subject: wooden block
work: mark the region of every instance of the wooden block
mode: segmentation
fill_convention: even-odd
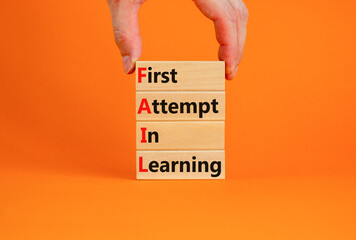
[[[225,120],[225,92],[136,92],[136,121],[149,120],[161,121],[168,120]]]
[[[136,175],[137,179],[225,179],[225,150],[206,150],[204,151],[136,151],[137,170]]]
[[[180,121],[178,122],[136,122],[136,149],[141,150],[152,150],[156,149],[163,150],[223,150],[224,148],[224,133],[225,121]]]
[[[225,89],[225,63],[221,61],[136,61],[136,91],[196,91],[194,90],[205,91],[215,90],[224,91]],[[155,83],[155,75],[157,80]]]

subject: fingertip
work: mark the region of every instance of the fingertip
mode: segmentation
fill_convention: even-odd
[[[230,69],[226,69],[226,79],[229,80],[233,80],[233,79],[235,76],[238,69],[238,66],[237,66],[231,71]]]
[[[218,54],[219,60],[221,60],[225,62],[225,78],[228,80],[232,80],[235,74],[236,74],[238,63],[236,57],[237,59],[237,55],[235,54],[237,47],[235,44],[231,44],[233,45],[228,45],[226,46],[220,45]]]
[[[127,56],[123,56],[123,65],[125,73],[130,74],[132,74],[135,70],[135,62],[137,61],[133,61],[129,55],[125,55]]]
[[[227,80],[232,80],[234,77],[236,73],[238,66],[232,61],[225,61],[225,76]]]
[[[130,69],[127,73],[127,74],[131,74],[135,72],[135,63],[133,63]]]

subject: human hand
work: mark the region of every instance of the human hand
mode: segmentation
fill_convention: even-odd
[[[218,54],[219,60],[225,61],[225,71],[226,79],[232,80],[235,75],[241,60],[246,37],[246,28],[248,16],[248,11],[245,4],[242,0],[193,0],[202,13],[214,22],[216,37],[220,45]],[[107,0],[110,8],[116,43],[120,50],[123,59],[124,71],[129,74],[134,72],[135,68],[135,62],[140,58],[142,51],[142,40],[139,31],[138,14],[138,10],[145,0]]]

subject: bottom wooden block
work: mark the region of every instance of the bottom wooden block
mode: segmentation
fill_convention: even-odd
[[[136,175],[137,179],[225,179],[225,150],[201,150],[197,151],[136,151]]]

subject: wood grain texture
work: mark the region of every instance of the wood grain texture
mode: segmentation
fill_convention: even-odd
[[[210,149],[215,150],[224,150],[224,135],[225,121],[179,121],[177,122],[136,122],[136,149],[141,150],[152,150],[156,149],[163,150],[206,150]],[[148,142],[148,132],[154,132],[158,133],[158,142],[155,142],[157,136],[152,133],[151,138],[152,142]],[[146,128],[146,132],[145,136],[147,143],[142,143],[142,132],[141,128]]]
[[[159,121],[172,120],[225,120],[225,92],[136,92],[136,121],[149,120]],[[157,105],[155,112],[152,104],[155,99],[159,103],[161,103],[163,99],[167,104],[163,110],[161,105]],[[145,110],[139,112],[140,106],[146,106],[143,101],[147,101],[151,113]]]
[[[136,91],[197,91],[195,90],[202,91],[214,90],[225,91],[225,63],[221,61],[136,61]],[[161,72],[170,71],[174,68],[177,73],[176,77],[177,83],[170,81],[166,83],[156,82],[158,83],[148,83],[148,67],[152,68],[151,72]],[[147,70],[142,72],[147,76],[142,78],[141,84],[138,81],[139,68],[146,68]]]
[[[136,151],[136,178],[139,179],[225,179],[225,150],[207,150],[203,151]],[[161,171],[159,167],[154,168],[155,172],[150,171],[149,164],[154,161],[161,167],[167,165],[168,167],[163,169],[166,171]],[[181,172],[180,163],[186,161],[190,162],[183,166]],[[187,165],[189,165],[189,169],[187,169]]]

